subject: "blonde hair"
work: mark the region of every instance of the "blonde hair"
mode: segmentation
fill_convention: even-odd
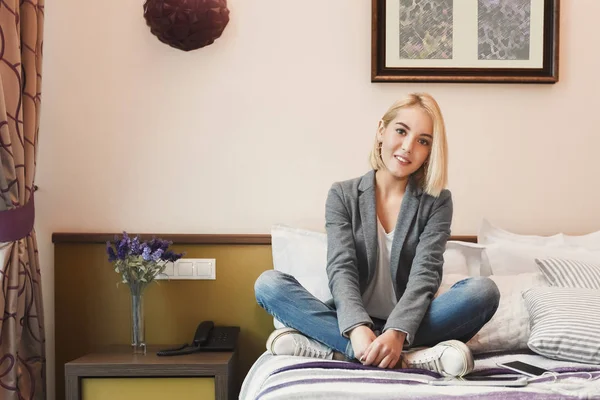
[[[424,191],[431,196],[437,197],[446,186],[448,177],[447,171],[448,155],[444,120],[438,104],[431,95],[424,93],[411,93],[405,98],[394,103],[387,111],[381,119],[385,130],[389,124],[397,115],[398,111],[402,108],[417,106],[421,108],[429,115],[432,120],[433,126],[433,136],[431,152],[427,162],[417,171],[413,174]],[[376,134],[374,144],[370,156],[370,161],[371,167],[375,170],[384,169],[385,165],[381,157],[381,150],[380,143]]]

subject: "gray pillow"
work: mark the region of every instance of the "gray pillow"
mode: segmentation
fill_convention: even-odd
[[[574,260],[555,258],[540,259],[536,258],[535,261],[546,278],[549,282],[551,286],[596,289],[600,289],[600,265],[597,265]]]
[[[552,359],[572,361],[595,364],[600,364],[600,290],[577,288],[539,287],[526,290],[523,295],[530,319],[531,333],[527,344],[532,351]]]

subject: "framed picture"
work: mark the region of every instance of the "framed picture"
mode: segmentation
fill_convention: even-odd
[[[372,82],[483,82],[506,83],[556,83],[558,78],[559,20],[559,0],[372,0]]]

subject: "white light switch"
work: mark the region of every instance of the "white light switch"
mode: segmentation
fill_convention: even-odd
[[[215,260],[204,260],[195,262],[196,275],[204,279],[216,279],[214,266]]]
[[[193,262],[189,261],[185,261],[179,262],[177,265],[177,275],[180,276],[192,276],[194,275],[193,266]]]
[[[173,263],[169,263],[165,269],[162,275],[156,277],[157,280],[216,280],[216,259],[184,258],[183,258]]]

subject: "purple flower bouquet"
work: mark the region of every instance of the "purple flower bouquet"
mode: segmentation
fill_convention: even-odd
[[[114,264],[116,272],[122,275],[122,283],[126,283],[133,289],[134,285],[142,289],[154,280],[156,276],[164,272],[167,262],[174,262],[181,258],[184,254],[178,254],[168,249],[172,242],[154,238],[149,241],[141,242],[138,236],[131,239],[125,231],[122,238],[116,237],[113,243],[107,241],[107,247],[108,261]]]
[[[146,354],[143,303],[143,291],[147,285],[154,281],[157,276],[163,273],[167,263],[176,261],[184,255],[176,253],[169,249],[172,242],[154,238],[149,241],[141,242],[139,237],[130,238],[124,231],[122,238],[116,237],[113,242],[107,242],[108,261],[114,264],[115,271],[121,275],[121,282],[128,284],[131,293],[132,321],[132,346],[134,353]]]

